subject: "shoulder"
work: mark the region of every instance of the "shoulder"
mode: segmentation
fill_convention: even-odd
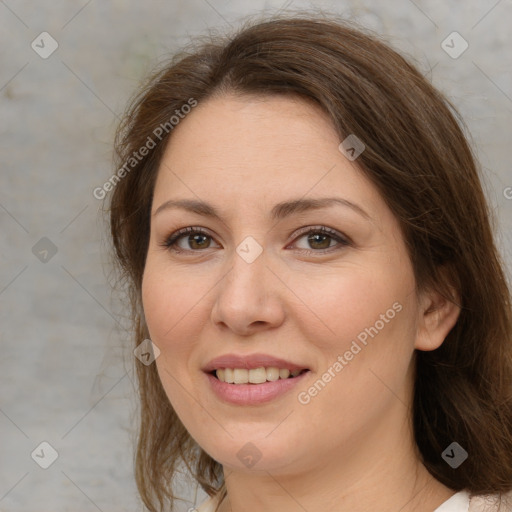
[[[501,494],[501,504],[500,502],[500,494],[484,495],[472,495],[468,512],[512,512],[512,491]]]
[[[193,509],[193,512],[215,512],[216,510],[217,504],[218,506],[220,495],[223,493],[219,493],[214,496],[208,498],[204,501],[195,509]]]
[[[468,512],[512,512],[512,491],[502,494],[501,505],[500,502],[499,495],[471,495]],[[194,512],[215,512],[219,500],[220,494],[208,498],[200,504]]]

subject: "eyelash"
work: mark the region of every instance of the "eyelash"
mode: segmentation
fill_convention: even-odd
[[[298,233],[296,239],[301,238],[305,235],[314,234],[319,234],[326,235],[338,242],[339,246],[331,247],[321,250],[310,250],[302,249],[301,251],[307,255],[316,254],[324,254],[329,253],[352,244],[349,238],[341,235],[341,234],[334,230],[325,226],[318,226],[305,228]],[[213,238],[205,229],[198,227],[188,227],[179,230],[169,235],[161,245],[163,247],[169,250],[177,253],[194,252],[202,252],[201,250],[183,249],[177,247],[177,243],[184,235],[199,234],[204,235],[208,237]]]

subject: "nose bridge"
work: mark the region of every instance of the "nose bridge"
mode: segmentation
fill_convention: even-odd
[[[241,332],[246,331],[252,325],[264,323],[273,325],[282,320],[282,310],[275,287],[276,281],[267,267],[268,261],[268,255],[261,244],[252,237],[247,236],[235,249],[230,260],[230,269],[219,285],[212,314],[214,321],[224,323],[234,330]]]
[[[268,262],[268,254],[257,240],[251,236],[247,236],[236,246],[231,259],[231,269],[226,278],[226,282],[223,291],[247,300],[251,298],[256,299],[264,292],[268,292],[268,270],[266,266]]]

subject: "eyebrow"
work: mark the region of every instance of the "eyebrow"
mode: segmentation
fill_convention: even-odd
[[[323,198],[304,198],[277,203],[272,209],[269,217],[274,220],[280,220],[293,214],[330,207],[330,206],[339,205],[350,208],[367,220],[371,220],[371,217],[360,206],[345,199],[337,197],[327,197]],[[187,199],[181,199],[177,200],[169,200],[160,205],[153,214],[154,217],[159,213],[167,209],[180,208],[200,215],[217,219],[221,221],[221,214],[215,207],[208,203],[199,200]]]

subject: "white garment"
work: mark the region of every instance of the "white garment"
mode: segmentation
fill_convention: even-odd
[[[470,494],[467,490],[463,490],[456,493],[432,512],[491,512],[494,508],[486,508],[484,498],[480,497],[473,497],[470,505]],[[214,512],[218,501],[219,495],[204,501],[197,509],[198,512]],[[511,512],[512,512],[512,509],[507,509]]]
[[[458,492],[438,507],[434,512],[468,512],[469,510],[470,498],[469,491],[463,490]]]

